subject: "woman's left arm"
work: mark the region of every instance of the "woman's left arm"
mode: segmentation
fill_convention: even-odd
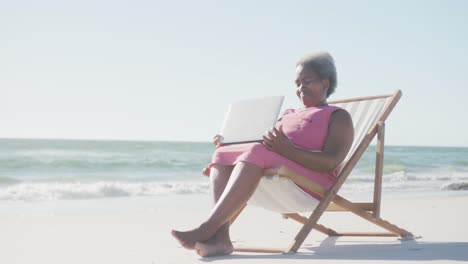
[[[322,172],[331,172],[339,166],[346,156],[352,144],[354,137],[354,131],[351,117],[350,117],[349,113],[343,110],[338,110],[333,112],[330,118],[329,127],[324,147],[322,151],[314,151],[305,149],[295,145],[286,137],[281,127],[278,129],[274,128],[273,133],[269,132],[263,137],[265,146],[270,150],[279,154],[303,166],[312,170]]]

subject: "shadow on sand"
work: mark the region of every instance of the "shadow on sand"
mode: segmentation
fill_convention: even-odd
[[[328,237],[318,246],[304,245],[298,253],[294,254],[275,254],[249,253],[241,254],[235,253],[229,256],[214,257],[200,259],[203,261],[208,262],[227,259],[267,259],[322,260],[389,260],[412,261],[433,261],[437,260],[456,261],[468,261],[468,242],[419,242],[415,240],[386,242],[378,241],[349,241],[343,240],[337,241],[337,237]]]

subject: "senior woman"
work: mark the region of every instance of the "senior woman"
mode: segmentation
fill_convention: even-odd
[[[333,59],[329,53],[321,52],[306,56],[297,63],[296,68],[295,92],[304,107],[300,109],[287,109],[278,120],[274,128],[263,136],[263,142],[221,146],[219,144],[219,136],[215,136],[214,143],[217,147],[208,169],[212,188],[214,207],[206,220],[197,227],[189,231],[182,232],[173,230],[172,234],[182,246],[188,249],[195,249],[198,254],[202,256],[224,255],[232,253],[233,249],[229,233],[229,220],[240,210],[253,194],[263,174],[264,169],[277,168],[282,165],[295,170],[326,188],[330,187],[335,179],[338,167],[345,157],[353,141],[353,126],[350,114],[343,109],[327,105],[327,99],[335,90],[337,83],[336,70]],[[319,199],[313,192],[309,194]]]

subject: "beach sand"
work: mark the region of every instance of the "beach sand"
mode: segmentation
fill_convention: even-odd
[[[383,218],[422,237],[415,240],[403,241],[397,238],[347,237],[329,238],[315,231],[311,233],[297,254],[234,253],[230,256],[201,258],[193,252],[181,248],[169,233],[172,228],[183,230],[196,226],[208,213],[211,207],[207,194],[174,195],[152,197],[120,198],[85,200],[68,200],[33,202],[0,202],[0,263],[200,263],[209,262],[232,263],[426,263],[453,263],[468,262],[468,212],[467,208],[468,196],[464,195],[395,197],[384,196],[382,211]],[[300,227],[295,221],[282,219],[279,214],[248,206],[232,227],[231,236],[236,246],[259,246],[282,247],[289,245]],[[326,213],[320,222],[338,230],[359,231],[378,230],[346,213]]]

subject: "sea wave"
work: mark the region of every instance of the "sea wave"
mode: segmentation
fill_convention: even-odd
[[[468,190],[468,182],[457,182],[453,183],[447,184],[441,187],[443,188],[441,189],[446,190]]]
[[[0,176],[0,186],[3,185],[14,184],[18,184],[16,183],[22,182],[20,180],[16,179],[10,177]]]
[[[168,194],[183,194],[206,193],[209,191],[209,182],[129,182],[107,181],[101,182],[87,183],[64,183],[60,182],[48,183],[21,183],[0,188],[0,200],[21,201],[63,200],[86,199],[106,198],[115,197],[144,196],[154,196]]]
[[[389,174],[383,174],[383,181],[398,182],[429,182],[446,181],[456,179],[462,179],[468,175],[465,173],[459,173],[449,170],[436,170],[432,171],[422,171],[414,172],[400,171]]]
[[[124,159],[120,158],[94,159],[89,157],[79,158],[65,158],[61,157],[51,158],[45,158],[41,157],[39,158],[8,158],[0,159],[0,165],[5,168],[14,169],[24,168],[23,169],[41,168],[41,167],[54,169],[55,168],[89,169],[104,169],[113,168],[115,169],[128,167],[159,168],[191,168],[195,166],[199,166],[208,162],[208,159],[199,161],[197,160],[184,159],[183,157],[174,158],[160,157],[162,158],[154,157],[141,157]]]

